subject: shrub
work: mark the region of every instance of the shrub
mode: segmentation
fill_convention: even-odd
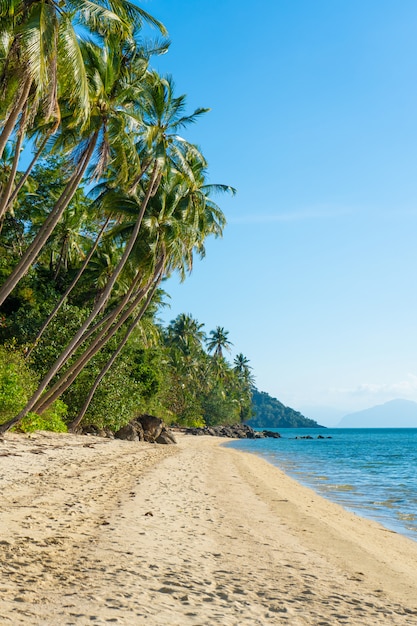
[[[3,423],[16,415],[24,408],[30,395],[35,391],[37,383],[37,378],[35,374],[26,364],[22,355],[15,350],[0,346],[0,423]]]
[[[65,403],[58,399],[53,404],[50,408],[45,411],[41,416],[34,413],[29,413],[19,424],[16,428],[17,431],[27,433],[42,430],[57,432],[67,432],[67,427],[63,419],[66,415],[67,411],[67,407]]]

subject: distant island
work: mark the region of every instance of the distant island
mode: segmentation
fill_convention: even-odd
[[[252,403],[253,417],[245,423],[254,428],[322,428],[316,421],[305,417],[299,412],[283,404],[277,399],[264,392],[254,389],[252,399]]]
[[[345,415],[337,425],[338,428],[417,428],[417,403],[415,402],[403,399],[396,399],[374,407]]]

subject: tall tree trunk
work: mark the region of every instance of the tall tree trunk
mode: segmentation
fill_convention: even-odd
[[[99,385],[116,360],[119,355],[126,344],[133,331],[146,311],[159,284],[162,278],[162,272],[155,282],[150,292],[147,297],[146,301],[141,308],[139,313],[135,318],[129,327],[124,337],[117,348],[112,355],[95,380],[83,405],[78,415],[69,426],[69,429],[72,433],[76,431],[90,405],[91,402]]]
[[[134,311],[149,291],[157,276],[162,275],[165,262],[165,255],[157,263],[152,277],[148,282],[146,286],[138,289],[130,300],[128,306],[119,319],[117,319],[122,310],[129,299],[125,300],[122,307],[117,307],[105,325],[96,337],[92,343],[65,372],[62,376],[39,400],[33,407],[33,411],[37,413],[42,413],[68,388],[86,365],[117,332]],[[139,274],[134,281],[135,287],[140,277]],[[134,293],[131,285],[130,294]]]
[[[93,357],[99,352],[121,327],[141,301],[146,294],[146,290],[141,290],[141,292],[135,300],[123,314],[116,324],[111,328],[107,334],[102,335],[100,339],[95,340],[92,345],[88,347],[85,351],[70,368],[70,376],[67,370],[62,377],[46,395],[41,397],[38,403],[33,407],[33,411],[40,414],[44,412],[50,405],[66,391],[79,374]]]
[[[72,282],[63,295],[60,300],[46,320],[37,334],[35,338],[32,346],[25,356],[25,360],[29,357],[38,344],[40,339],[47,328],[59,311],[78,282],[84,272],[96,249],[104,231],[111,220],[111,216],[109,216],[101,228],[94,243],[84,261],[79,271]]]
[[[2,158],[5,147],[9,139],[12,134],[17,122],[17,120],[28,98],[32,84],[32,78],[28,75],[24,81],[21,92],[17,99],[17,100],[12,109],[0,135],[0,159]]]
[[[25,131],[28,108],[26,103],[22,111],[17,138],[11,171],[6,185],[0,200],[0,220],[2,220],[7,210],[9,203],[9,201],[14,183],[18,166],[23,139],[25,135]]]
[[[49,214],[34,240],[21,258],[19,262],[0,289],[0,306],[18,283],[29,270],[32,265],[36,260],[44,245],[49,238],[75,193],[83,177],[94,150],[97,141],[98,133],[96,132],[92,137],[74,173],[71,177],[64,190],[54,207]]]
[[[0,426],[0,434],[5,432],[20,422],[32,409],[41,397],[47,386],[52,379],[59,371],[75,350],[78,343],[92,322],[105,306],[111,294],[112,289],[130,254],[135,244],[150,197],[154,187],[155,181],[158,175],[158,164],[155,162],[148,188],[142,203],[137,220],[130,239],[126,247],[123,255],[100,298],[87,319],[75,335],[72,340],[53,365],[40,384],[36,391],[29,400],[25,407],[13,418]]]
[[[7,209],[11,208],[18,194],[22,188],[29,176],[32,170],[36,163],[39,159],[42,154],[48,140],[52,133],[48,132],[45,136],[41,143],[39,148],[32,159],[23,175],[19,180],[8,201]]]
[[[151,279],[145,287],[139,288],[132,298],[125,311],[118,317],[120,312],[119,308],[114,311],[113,315],[95,338],[91,345],[87,347],[83,354],[66,370],[62,376],[39,400],[33,407],[33,411],[37,413],[42,413],[68,388],[87,364],[106,344],[118,331],[140,303],[149,291],[156,277],[160,273],[163,266],[163,260],[160,260]]]
[[[113,310],[111,315],[105,317],[99,324],[95,325],[96,330],[100,329],[92,342],[84,351],[65,371],[57,382],[43,394],[33,408],[34,412],[44,411],[75,379],[78,374],[83,368],[93,352],[96,353],[96,347],[101,348],[108,340],[113,335],[112,326],[117,322],[115,333],[119,329],[121,324],[125,321],[132,311],[132,302],[137,303],[133,307],[145,296],[148,287],[137,290],[129,305],[130,296],[134,291],[129,291],[129,296],[125,296],[122,302]],[[89,331],[79,341],[75,349],[77,349],[94,333]],[[128,303],[127,314],[122,312],[126,304]],[[122,317],[118,317],[122,313]]]

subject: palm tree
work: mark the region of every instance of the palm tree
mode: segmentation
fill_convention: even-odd
[[[207,339],[207,347],[210,353],[214,351],[214,357],[223,357],[223,350],[230,351],[233,344],[228,340],[228,336],[229,332],[222,327],[217,326],[215,330],[210,331],[210,335],[211,337]]]
[[[107,373],[111,368],[120,354],[130,337],[142,318],[152,301],[152,299],[162,279],[164,273],[163,264],[153,278],[153,284],[146,296],[145,300],[140,308],[139,312],[134,317],[118,346],[102,369],[91,387],[86,399],[75,420],[71,424],[69,429],[75,432],[85,415],[88,409],[96,391],[101,382]]]
[[[91,353],[87,350],[72,374],[64,373],[62,381],[55,384],[56,391],[47,393],[47,397],[41,398],[48,385],[83,341],[90,335],[88,330],[94,320],[104,309],[111,295],[114,286],[129,258],[135,246],[144,217],[149,203],[156,194],[163,178],[174,167],[193,173],[186,161],[186,155],[193,153],[198,156],[200,152],[175,134],[179,127],[185,126],[188,122],[192,122],[205,110],[199,109],[187,118],[181,115],[184,104],[184,97],[173,98],[172,83],[166,79],[161,79],[152,73],[149,86],[150,92],[146,91],[145,103],[148,108],[143,118],[146,119],[144,136],[147,140],[140,143],[138,150],[143,164],[146,158],[150,161],[140,169],[140,179],[130,186],[134,191],[134,195],[129,195],[121,190],[109,189],[102,194],[102,202],[106,202],[109,214],[117,204],[126,203],[137,207],[137,217],[118,264],[87,319],[50,369],[22,411],[11,420],[0,426],[0,432],[4,432],[18,423],[30,410],[41,411],[67,387],[87,361]],[[143,295],[140,291],[136,296],[132,295],[131,303],[123,313],[111,331],[105,332],[103,337],[96,344],[99,350],[105,344],[115,327],[119,328],[138,305]],[[151,114],[153,110],[150,105],[155,99],[156,94],[160,96],[157,109],[158,117],[152,118]],[[185,247],[191,250],[199,239],[194,237],[191,244]],[[170,114],[164,115],[162,106],[164,102]],[[131,118],[135,123],[137,119],[132,110]],[[149,152],[149,156],[143,151],[147,145]],[[106,117],[106,127],[109,121]]]
[[[103,48],[90,42],[82,46],[90,88],[90,112],[88,124],[78,129],[83,139],[79,145],[73,148],[74,124],[73,116],[66,120],[67,132],[62,132],[57,141],[57,147],[65,146],[69,141],[74,169],[65,187],[36,236],[8,278],[0,289],[0,305],[4,301],[35,261],[72,199],[87,170],[91,160],[95,155],[95,165],[90,178],[100,178],[103,174],[107,164],[113,156],[111,152],[129,151],[126,160],[133,160],[136,154],[131,143],[132,137],[125,131],[139,128],[138,103],[141,79],[145,76],[146,62],[137,52],[126,51],[130,56],[131,64],[121,53],[124,44],[119,38],[119,46],[112,37]]]
[[[163,175],[173,166],[177,170],[183,173],[190,171],[186,155],[193,151],[199,158],[204,159],[198,149],[178,135],[179,130],[195,123],[200,116],[210,110],[206,108],[198,108],[190,115],[183,115],[186,102],[185,95],[174,97],[174,84],[171,76],[161,77],[154,71],[148,73],[144,91],[141,98],[141,107],[143,124],[140,139],[137,146],[143,165],[138,175],[132,182],[132,190],[135,190],[137,185],[140,181],[144,171],[156,162],[158,166],[157,188]]]
[[[36,347],[47,328],[59,311],[73,290],[80,280],[86,269],[93,255],[96,250],[101,238],[107,227],[111,219],[110,215],[102,225],[90,249],[85,257],[83,262],[75,277],[62,296],[50,314],[42,325],[35,338],[32,347],[26,352],[25,359],[29,358],[31,354]]]
[[[204,324],[199,323],[191,314],[180,314],[176,319],[171,321],[167,331],[167,339],[168,345],[174,345],[183,355],[190,356],[193,352],[202,348],[202,343],[205,339],[205,335],[203,330]]]
[[[235,391],[239,405],[240,421],[245,421],[251,417],[251,413],[252,395],[255,383],[254,377],[251,371],[250,361],[241,353],[235,356],[233,370],[236,376],[235,386]]]
[[[212,228],[213,220],[207,220],[209,225],[200,231],[194,228],[196,224],[194,214],[184,219],[184,207],[182,201],[184,197],[184,188],[190,182],[188,178],[184,179],[177,173],[173,173],[164,181],[150,202],[144,222],[148,236],[156,257],[160,259],[156,266],[153,278],[153,286],[139,312],[130,325],[123,339],[109,361],[104,366],[95,381],[78,416],[71,425],[71,429],[75,430],[83,418],[98,386],[117,358],[151,301],[152,296],[166,272],[171,272],[174,268],[183,270],[190,265],[190,247],[200,247],[206,236],[220,233],[222,227]],[[202,346],[204,339],[203,324],[200,324],[190,316],[182,314],[171,323],[167,336],[168,344],[175,347],[181,355],[181,367],[188,371],[188,378],[198,380],[199,386],[204,378],[203,373],[205,369]],[[142,241],[141,251],[142,263],[144,254],[143,248],[147,246],[146,242]],[[190,222],[194,236],[190,238],[190,228],[186,223]],[[122,224],[118,229],[119,234],[126,231]],[[197,219],[197,225],[201,227],[202,223]],[[217,208],[216,215],[221,210]]]
[[[241,353],[240,353],[235,356],[234,363],[234,371],[240,376],[245,379],[251,378],[250,370],[253,368],[249,365],[250,361]]]
[[[2,4],[0,34],[1,86],[6,95],[2,112],[3,129],[0,135],[0,157],[15,128],[18,119],[29,100],[32,116],[41,108],[45,121],[54,118],[58,124],[60,117],[59,97],[63,95],[75,104],[79,114],[84,120],[88,118],[89,100],[87,81],[79,40],[85,31],[100,37],[116,33],[123,40],[132,39],[144,21],[156,26],[164,36],[167,32],[162,24],[142,9],[126,0],[113,0],[110,4],[106,0],[96,3],[89,0],[74,0],[70,3],[53,0],[47,3],[42,0],[31,2],[18,2],[14,0],[6,0]],[[81,24],[82,29],[75,30]]]

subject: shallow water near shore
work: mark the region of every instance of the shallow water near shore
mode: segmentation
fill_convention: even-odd
[[[324,429],[273,429],[281,434],[281,439],[238,440],[227,444],[232,447],[261,456],[303,484],[312,488],[321,495],[361,515],[372,519],[382,524],[387,528],[405,535],[417,541],[417,429]],[[314,439],[299,439],[310,435]]]

